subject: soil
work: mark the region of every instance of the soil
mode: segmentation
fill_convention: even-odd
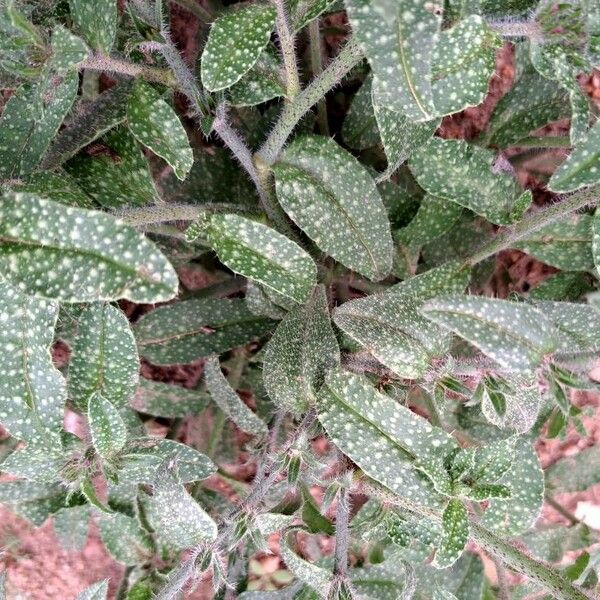
[[[72,600],[89,584],[109,578],[109,598],[114,599],[124,568],[108,555],[100,541],[95,524],[91,524],[87,542],[82,550],[70,552],[61,549],[49,520],[37,529],[0,506],[0,546],[4,547],[0,563],[8,571],[8,600]],[[511,85],[514,73],[512,47],[508,43],[498,52],[496,72],[490,83],[489,93],[482,105],[444,119],[438,134],[448,138],[474,139],[484,130],[495,105]],[[497,259],[497,266],[485,292],[501,297],[533,287],[556,271],[516,250],[501,252]],[[545,468],[563,456],[571,455],[586,447],[597,444],[600,439],[600,420],[594,416],[583,419],[589,435],[583,439],[572,430],[564,441],[540,440],[536,448]],[[190,365],[158,368],[143,361],[141,374],[145,377],[191,388],[196,386],[202,373],[202,360]],[[190,65],[197,59],[199,29],[197,21],[182,9],[175,7],[173,11],[174,20],[173,31],[174,38]],[[600,512],[600,484],[585,492],[556,497],[569,511],[585,516],[594,513],[589,507],[596,507]],[[279,557],[277,535],[267,541],[273,554],[257,556],[263,583],[277,577],[284,565]],[[325,52],[332,56],[344,38],[344,19],[337,15],[324,19],[324,25],[335,31],[326,35]],[[541,203],[549,199],[542,185],[530,175],[525,164],[517,172],[521,183],[533,189],[536,202]],[[581,79],[581,85],[594,101],[600,102],[600,73],[595,72]],[[188,290],[204,287],[212,283],[196,273],[183,270],[180,274],[184,285]],[[600,400],[600,395],[577,391],[574,400],[577,405],[592,407],[595,416]],[[186,593],[187,600],[207,600],[213,597],[209,584],[201,581],[196,590]],[[230,471],[250,481],[254,468],[245,464],[246,456],[240,455],[238,464],[230,465]],[[544,524],[569,522],[552,508],[545,506],[540,519]],[[54,356],[57,366],[64,366],[68,359],[68,347],[60,345],[55,348]],[[123,303],[125,312],[134,319],[150,308]],[[166,426],[151,419],[146,426],[155,435],[166,434]],[[81,424],[73,413],[67,416],[67,427],[81,434]],[[198,429],[192,420],[181,428],[184,436],[192,435]],[[550,126],[554,136],[567,132],[566,122]],[[496,576],[493,566],[486,559],[486,570],[492,579]],[[320,542],[325,550],[329,541],[324,537]],[[600,529],[597,515],[591,525]],[[600,381],[600,368],[593,375]],[[220,490],[230,495],[232,490]],[[316,496],[322,491],[315,487]]]

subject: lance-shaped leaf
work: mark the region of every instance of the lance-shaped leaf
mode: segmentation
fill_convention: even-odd
[[[351,148],[360,150],[374,146],[378,144],[380,140],[378,125],[375,116],[374,108],[372,100],[372,84],[373,78],[370,73],[365,79],[363,83],[352,99],[349,109],[344,118],[341,132],[344,142]]]
[[[433,118],[436,114],[431,83],[433,51],[439,38],[442,7],[434,3],[412,2],[405,4],[400,4],[387,0],[346,0],[346,7],[351,24],[375,75],[380,80],[379,95],[383,103],[393,110],[401,113],[413,121],[424,121]]]
[[[523,372],[531,370],[538,366],[546,355],[554,351],[557,346],[557,333],[542,312],[531,306],[503,300],[471,296],[445,296],[428,301],[421,310],[424,315],[433,321],[453,331],[493,359],[506,369]]]
[[[592,251],[594,263],[597,273],[600,274],[600,210],[596,209],[592,221]]]
[[[116,406],[125,406],[135,391],[139,378],[139,362],[136,345],[128,320],[121,310],[111,305],[96,303],[85,307],[78,318],[77,333],[72,346],[72,357],[69,364],[69,396],[79,408],[86,409],[89,397],[98,392],[103,398]]]
[[[117,19],[118,15],[117,4],[114,0],[97,0],[92,3],[87,0],[69,0],[70,8],[70,13],[78,29],[92,48],[106,53],[110,52],[115,40],[117,28]]]
[[[417,581],[414,570],[408,563],[392,555],[381,563],[371,564],[359,569],[355,568],[349,571],[353,586],[363,597],[374,600],[411,600],[416,589]]]
[[[127,428],[116,407],[97,392],[90,397],[88,407],[88,421],[93,447],[100,456],[106,459],[112,458],[124,447],[127,437]]]
[[[118,207],[129,204],[145,204],[151,202],[157,198],[157,194],[148,164],[139,146],[132,135],[124,128],[118,128],[106,134],[102,141],[110,150],[109,155],[87,156],[80,155],[69,161],[66,165],[66,171],[77,180],[77,184],[90,196],[100,204],[106,207]]]
[[[263,364],[263,380],[269,397],[280,407],[296,412],[304,412],[309,405],[314,404],[316,393],[320,387],[327,371],[338,364],[340,357],[338,345],[330,323],[328,305],[324,287],[317,286],[306,304],[289,312],[278,326],[266,349]]]
[[[241,430],[253,435],[263,436],[267,431],[267,426],[249,407],[244,404],[236,392],[231,386],[221,371],[218,358],[213,356],[208,358],[204,365],[204,373],[207,389],[212,399],[219,407]]]
[[[153,555],[151,541],[149,535],[141,527],[136,519],[118,512],[110,514],[101,514],[97,520],[102,541],[107,550],[117,561],[126,565],[134,565],[149,559]]]
[[[529,71],[522,76],[506,95],[502,97],[496,106],[492,114],[488,128],[488,138],[490,144],[502,148],[516,143],[537,129],[549,123],[570,115],[566,93],[555,82],[540,76],[536,71]]]
[[[495,52],[502,44],[500,37],[490,29],[479,15],[469,15],[452,28],[443,31],[433,53],[431,74],[432,78],[432,92],[437,115],[444,115],[458,112],[470,106],[475,106],[481,103],[487,93],[489,80],[495,70]]]
[[[594,535],[588,526],[582,523],[581,524],[573,525],[567,527],[563,526],[554,526],[538,530],[534,529],[521,536],[522,541],[525,543],[532,555],[540,560],[550,562],[560,562],[566,552],[588,548],[593,542]]]
[[[211,218],[205,231],[209,244],[213,247],[221,261],[233,271],[261,283],[275,291],[293,299],[300,303],[305,301],[316,282],[316,267],[311,257],[297,244],[275,230],[265,225],[234,214],[219,214]]]
[[[453,499],[449,502],[442,515],[442,536],[434,558],[433,564],[438,568],[443,569],[449,567],[459,558],[463,551],[469,535],[469,527],[467,511],[461,501]]]
[[[200,414],[206,407],[209,400],[207,395],[204,391],[187,389],[179,385],[168,384],[141,378],[138,388],[131,402],[131,406],[137,411],[154,416],[169,418],[179,418],[187,416]]]
[[[285,96],[286,92],[285,85],[282,83],[281,76],[282,65],[273,53],[267,48],[260,56],[250,71],[237,83],[229,89],[229,98],[232,105],[237,106],[253,106],[265,102],[274,98]]]
[[[75,155],[81,149],[126,119],[127,100],[134,85],[131,81],[124,81],[99,95],[94,101],[78,105],[77,113],[66,122],[65,126],[55,137],[40,166],[43,169],[53,169]]]
[[[600,122],[596,122],[586,135],[575,147],[567,159],[558,167],[548,183],[548,187],[555,192],[571,192],[586,186],[592,185],[600,181]]]
[[[54,530],[62,548],[68,551],[77,551],[82,549],[86,542],[88,534],[91,509],[90,505],[82,505],[62,508],[53,515],[53,520]]]
[[[246,5],[226,12],[212,24],[207,42],[202,55],[201,68],[201,74],[202,82],[207,89],[213,92],[228,88],[241,79],[243,75],[249,71],[260,57],[261,53],[268,43],[275,23],[276,13],[275,7],[268,4],[259,4]]]
[[[193,153],[185,130],[179,118],[173,109],[152,86],[142,81],[138,81],[128,101],[127,110],[128,127],[138,141],[170,164],[176,176],[181,180],[185,179],[193,164]]]
[[[56,82],[54,78],[48,76],[33,84],[24,84],[11,96],[4,109],[0,123],[0,178],[8,179],[29,173],[35,169],[38,165],[74,101],[78,86],[78,75],[74,72],[66,74]]]
[[[484,566],[480,556],[477,554],[466,552],[448,569],[435,572],[436,579],[440,585],[444,589],[451,591],[458,600],[484,600],[484,584],[487,582],[484,574]]]
[[[406,161],[414,150],[424,144],[435,132],[441,121],[436,118],[422,122],[415,123],[409,118],[401,113],[390,109],[385,100],[385,94],[381,94],[379,80],[375,79],[373,83],[372,96],[373,109],[377,126],[388,162],[385,176],[391,175],[398,167],[402,163]]]
[[[67,205],[83,208],[92,208],[92,199],[79,187],[77,183],[71,176],[64,172],[56,173],[45,171],[41,171],[24,177],[18,185],[10,186],[6,188],[16,192],[21,192],[33,195]]]
[[[586,273],[578,272],[558,272],[534,287],[529,293],[528,297],[533,300],[549,300],[574,302],[586,295],[586,293],[591,292],[593,288]]]
[[[600,311],[589,305],[577,303],[543,301],[536,303],[536,306],[546,317],[560,333],[558,352],[571,354],[584,353],[594,353],[600,351]]]
[[[84,302],[125,298],[138,302],[156,302],[169,300],[177,293],[178,281],[174,269],[153,243],[132,228],[122,224],[107,214],[69,207],[28,194],[14,193],[5,196],[0,204],[0,269],[7,281],[24,292],[57,299],[66,302]]]
[[[60,372],[53,366],[50,350],[54,335],[54,330],[58,314],[58,305],[50,301],[24,295],[0,280],[0,350],[2,354],[2,368],[3,374],[0,378],[0,423],[16,438],[41,445],[60,447],[59,433],[62,429],[64,405],[66,400],[66,384]]]
[[[505,535],[514,536],[524,532],[533,525],[540,513],[543,504],[544,488],[544,476],[536,453],[531,443],[526,438],[520,438],[517,443],[515,449],[515,456],[511,467],[497,483],[508,486],[511,490],[511,499],[492,499],[481,520],[481,524]]]
[[[151,483],[160,465],[165,459],[176,455],[177,459],[179,479],[184,483],[206,479],[216,471],[216,467],[207,456],[190,447],[171,440],[150,437],[148,438],[140,438],[129,441],[119,455],[119,480],[130,483]]]
[[[13,452],[6,457],[1,464],[2,471],[14,476],[42,483],[53,483],[61,478],[61,471],[67,462],[70,454],[61,446],[56,436],[39,438],[34,441],[29,441],[26,447]]]
[[[4,505],[9,507],[13,512],[26,519],[38,527],[42,525],[50,515],[64,507],[66,503],[66,491],[63,486],[56,484],[48,484],[19,480],[15,481],[3,482],[0,486],[0,502]]]
[[[439,326],[435,326],[419,313],[419,308],[425,300],[444,292],[456,292],[464,290],[469,281],[469,271],[462,269],[454,263],[449,264],[405,281],[391,288],[387,292],[344,303],[333,311],[333,319],[336,325],[356,341],[383,364],[402,377],[415,378],[422,376],[429,366],[432,358],[447,351],[450,339]]]
[[[287,146],[278,162],[273,168],[278,200],[291,219],[326,253],[347,267],[373,280],[383,279],[391,270],[392,242],[387,214],[374,182],[366,169],[350,154],[339,146],[333,139],[322,136],[300,136]]]
[[[140,353],[154,364],[172,364],[187,363],[211,354],[219,354],[263,336],[272,328],[273,322],[249,311],[242,299],[224,299],[202,298],[189,300],[159,308],[143,316],[134,326],[134,330]]]
[[[81,39],[59,24],[54,29],[52,33],[52,56],[49,61],[49,66],[54,70],[60,73],[68,70],[74,68],[77,64],[86,59],[89,53],[89,49]]]
[[[420,185],[432,195],[450,200],[467,208],[496,224],[509,224],[520,219],[529,204],[524,204],[516,181],[507,173],[493,173],[494,153],[488,149],[471,145],[462,140],[446,140],[435,137],[411,154],[410,168]]]
[[[600,482],[600,446],[592,446],[581,450],[576,454],[572,456],[565,456],[561,458],[546,470],[546,485],[553,494],[584,491]]]
[[[428,422],[374,389],[365,378],[335,370],[330,372],[318,396],[318,417],[333,443],[348,456],[368,475],[395,493],[427,506],[439,506],[441,497],[435,492],[429,478],[414,469],[414,457],[426,458],[438,452],[450,451],[454,446],[452,438],[442,430],[431,426]]]
[[[95,583],[88,587],[77,596],[76,600],[106,600],[108,592],[108,579]]]
[[[147,516],[153,528],[167,544],[177,550],[182,550],[196,545],[202,542],[211,542],[215,540],[217,535],[217,525],[198,503],[193,498],[179,481],[173,471],[176,460],[167,458],[161,465],[154,481],[153,494],[147,501]]]
[[[565,216],[565,217],[556,223],[552,223],[538,230],[532,235],[515,244],[514,247],[519,249],[545,263],[560,269],[575,271],[588,271],[593,269],[594,263],[592,251],[592,216],[586,214]]]
[[[249,310],[255,315],[260,316],[267,317],[274,320],[281,320],[286,314],[286,310],[271,299],[264,287],[249,281],[246,287],[246,293],[244,299]]]

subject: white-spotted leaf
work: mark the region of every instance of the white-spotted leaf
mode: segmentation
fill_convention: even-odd
[[[466,509],[461,501],[452,499],[448,504],[443,513],[442,520],[442,536],[434,558],[433,564],[438,568],[443,569],[448,567],[455,563],[462,553],[468,539],[469,531],[468,515]]]
[[[136,519],[118,512],[110,514],[101,514],[97,520],[102,541],[104,545],[112,557],[119,562],[126,565],[133,565],[147,560],[153,555],[151,541],[148,534],[141,527]]]
[[[95,583],[88,587],[78,595],[76,600],[106,600],[108,592],[108,579]]]
[[[118,9],[116,0],[95,0],[91,3],[90,0],[69,0],[70,10],[71,15],[78,29],[92,48],[108,53],[110,52],[115,40],[117,28]]]
[[[58,25],[52,32],[52,56],[50,60],[50,67],[60,73],[76,67],[81,62],[86,59],[89,53],[89,49],[81,39],[62,26]]]
[[[173,385],[141,378],[136,392],[131,401],[131,405],[136,411],[154,416],[168,418],[179,418],[187,416],[200,414],[207,406],[209,399],[205,392],[198,390],[191,390],[178,385]]]
[[[95,393],[90,397],[88,405],[88,422],[93,446],[96,451],[102,458],[109,459],[114,457],[125,445],[127,438],[127,428],[116,407],[99,393]]]

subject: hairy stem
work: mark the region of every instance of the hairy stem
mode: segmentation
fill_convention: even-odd
[[[350,38],[344,47],[319,76],[314,79],[303,91],[298,94],[294,100],[284,106],[275,125],[267,139],[257,153],[258,158],[265,164],[269,166],[276,161],[281,150],[292,132],[304,114],[331,89],[340,82],[347,73],[362,60],[363,56],[358,44],[354,38]]]
[[[295,50],[294,36],[290,27],[285,0],[274,0],[277,12],[276,23],[276,30],[279,41],[284,67],[286,78],[286,95],[288,100],[293,100],[300,91],[300,83]]]
[[[600,196],[600,186],[595,186],[575,193],[556,203],[530,214],[514,226],[501,231],[489,242],[485,244],[469,258],[465,262],[467,266],[472,266],[499,252],[512,246],[545,226],[554,222],[569,214],[597,201]]]
[[[322,47],[319,23],[319,18],[311,20],[308,26],[310,47],[310,58],[313,77],[317,77],[323,72]],[[326,103],[324,96],[317,103],[317,122],[321,135],[330,136]]]
[[[115,216],[119,217],[124,223],[134,226],[138,226],[175,221],[195,221],[207,213],[226,212],[250,212],[248,207],[236,204],[220,203],[212,203],[201,205],[175,204],[165,204],[135,208],[125,209],[116,212]]]
[[[97,71],[103,71],[121,74],[135,78],[142,78],[149,81],[162,84],[171,87],[177,87],[177,81],[171,70],[153,67],[136,63],[119,58],[96,52],[92,54],[85,60],[79,63],[79,68]]]
[[[525,37],[531,40],[539,41],[543,41],[543,32],[538,22],[534,20],[522,21],[512,19],[489,20],[487,23],[491,28],[503,37],[512,38],[516,37],[519,38]]]
[[[349,542],[350,499],[349,489],[342,487],[338,496],[338,502],[336,511],[335,530],[334,574],[342,578],[347,577]]]

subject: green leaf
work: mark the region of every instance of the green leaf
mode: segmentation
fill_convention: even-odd
[[[172,459],[166,459],[159,469],[153,485],[153,495],[148,499],[147,508],[148,518],[153,528],[166,543],[177,550],[182,550],[196,545],[202,542],[213,542],[217,536],[217,525],[198,503],[191,496],[173,473],[173,468],[176,461]]]
[[[249,311],[256,315],[269,318],[275,320],[281,320],[288,312],[272,300],[264,287],[249,280],[246,287],[246,293],[244,299]]]
[[[93,507],[104,513],[111,514],[114,510],[98,497],[96,489],[96,484],[91,480],[89,476],[87,476],[79,482],[79,490],[87,502]]]
[[[70,8],[70,12],[76,26],[83,35],[90,46],[107,54],[111,51],[116,37],[118,10],[116,0],[97,0],[92,3],[87,0],[69,0]]]
[[[431,83],[433,52],[439,37],[442,7],[427,3],[415,2],[408,5],[394,3],[389,0],[346,0],[346,7],[351,25],[379,83],[378,96],[381,103],[415,121],[427,121],[436,116],[436,111]]]
[[[76,600],[106,600],[108,592],[108,579],[93,584],[87,588],[79,594]]]
[[[596,446],[581,449],[578,453],[571,456],[564,456],[552,465],[546,471],[546,484],[553,494],[585,491],[600,482],[600,470],[598,466],[600,463],[600,447]]]
[[[69,365],[69,395],[78,408],[87,409],[89,399],[95,392],[102,397],[100,403],[108,402],[119,407],[127,405],[138,384],[139,376],[139,361],[135,341],[127,317],[119,308],[106,304],[91,304],[84,308],[79,317],[77,327],[77,333],[72,346],[72,355]]]
[[[0,486],[0,501],[14,512],[31,522],[38,527],[42,525],[51,514],[55,513],[65,506],[66,492],[62,486],[57,484],[38,483],[20,480],[16,481],[3,482]]]
[[[70,507],[62,508],[53,515],[53,520],[54,530],[62,548],[68,551],[80,551],[84,546],[88,536],[89,524],[91,513],[89,504]]]
[[[511,498],[506,500],[500,499],[495,499],[491,501],[480,522],[484,526],[499,532],[506,536],[515,536],[525,531],[534,524],[540,513],[543,504],[544,488],[544,476],[536,453],[531,443],[526,438],[520,438],[517,443],[515,450],[515,457],[511,468],[498,480],[498,484],[507,485],[511,490]]]
[[[317,245],[321,250],[349,268],[373,280],[380,280],[387,276],[391,268],[392,246],[390,227],[385,208],[374,183],[368,172],[354,157],[337,145],[333,139],[322,136],[298,136],[288,145],[273,168],[278,200],[288,215]]]
[[[57,202],[67,205],[83,208],[92,208],[92,201],[78,185],[76,181],[68,174],[63,171],[59,173],[55,173],[44,171],[27,175],[19,184],[7,188],[12,191],[25,193]]]
[[[268,429],[265,423],[247,406],[242,401],[221,372],[219,360],[213,356],[206,359],[204,366],[204,373],[207,389],[212,399],[227,416],[243,431],[252,435],[262,436],[266,434]]]
[[[262,52],[254,66],[234,85],[229,90],[229,97],[230,101],[233,106],[253,106],[265,102],[274,98],[285,96],[287,90],[281,80],[281,74],[282,66],[274,54],[268,49]]]
[[[330,372],[318,396],[318,417],[332,442],[358,465],[368,476],[379,482],[395,493],[423,505],[439,507],[440,498],[427,477],[414,469],[413,462],[415,456],[426,458],[437,453],[451,450],[454,446],[452,438],[440,429],[434,428],[424,419],[375,390],[365,378],[335,370]]]
[[[150,537],[140,526],[136,519],[118,512],[110,514],[101,514],[97,520],[103,544],[114,559],[126,565],[134,565],[146,562],[152,555],[152,545]]]
[[[268,43],[275,23],[276,11],[272,5],[258,3],[245,5],[228,11],[220,17],[212,24],[207,42],[202,55],[201,70],[201,76],[202,82],[207,89],[213,92],[228,88],[240,80],[255,64]]]
[[[263,362],[263,380],[269,397],[280,407],[295,412],[303,412],[315,402],[316,393],[322,384],[327,371],[339,364],[340,356],[337,341],[331,326],[325,288],[321,285],[316,287],[305,305],[294,309],[287,314],[277,328],[267,346]]]
[[[181,386],[168,384],[141,378],[137,392],[131,401],[131,405],[136,411],[154,416],[168,418],[181,418],[186,416],[200,414],[206,407],[209,401],[206,393],[199,390],[188,389]]]
[[[377,79],[373,83],[372,97],[373,109],[377,125],[388,163],[386,170],[382,178],[387,178],[404,162],[409,158],[413,151],[423,145],[434,133],[442,121],[436,118],[427,121],[415,123],[401,113],[391,109],[385,102],[385,93],[382,97],[379,90],[380,86]]]
[[[338,327],[356,341],[383,364],[402,377],[411,379],[421,377],[430,366],[432,358],[444,354],[448,349],[450,339],[441,328],[433,324],[419,314],[419,308],[425,300],[444,292],[458,292],[464,290],[469,281],[469,271],[461,269],[455,262],[435,269],[391,287],[388,291],[345,303],[335,309],[333,313],[333,320]]]
[[[462,140],[446,140],[435,137],[411,154],[410,167],[411,171],[421,186],[432,195],[452,201],[471,210],[496,224],[508,224],[519,220],[527,207],[517,204],[519,192],[518,185],[514,179],[506,173],[493,173],[494,153],[488,149],[471,145]]]
[[[79,63],[86,59],[89,53],[89,50],[83,41],[61,25],[57,25],[53,31],[51,44],[52,48],[52,56],[49,62],[50,67],[58,72],[66,71],[72,69]]]
[[[570,115],[565,92],[554,82],[541,76],[536,72],[530,70],[522,76],[506,95],[502,97],[496,106],[492,114],[488,128],[488,138],[490,144],[502,148],[515,144],[532,132],[549,123]]]
[[[115,456],[125,445],[127,438],[127,429],[125,424],[114,405],[99,394],[95,393],[90,397],[88,407],[88,419],[93,447],[100,456],[105,459],[109,459]]]
[[[521,538],[524,542],[534,557],[544,561],[553,562],[559,562],[568,551],[580,550],[589,547],[593,542],[593,534],[586,525],[580,524],[567,527],[563,526],[556,526],[532,531],[528,532]]]
[[[330,11],[334,12],[337,6],[340,10],[337,0],[312,0],[308,1],[302,0],[292,0],[289,2],[290,10],[290,19],[292,22],[294,34],[298,32],[310,22],[317,18],[322,14]]]
[[[458,112],[468,107],[479,105],[484,99],[488,91],[488,83],[495,69],[496,63],[496,51],[502,44],[500,37],[490,29],[480,15],[469,15],[452,28],[442,31],[438,42],[433,52],[431,73],[433,100],[437,115],[445,115]]]
[[[55,78],[48,76],[35,83],[22,85],[11,97],[4,108],[0,125],[0,178],[9,179],[32,172],[38,165],[68,112],[71,108],[77,94],[78,82],[78,73],[73,72],[66,74],[55,83]]]
[[[442,527],[443,531],[441,539],[434,558],[433,565],[438,568],[443,569],[452,565],[459,558],[463,551],[469,535],[469,527],[467,511],[461,501],[457,500],[450,500],[443,513],[442,520]]]
[[[577,272],[565,272],[556,273],[537,285],[529,292],[528,297],[533,300],[546,300],[567,301],[572,302],[577,300],[593,289],[591,285],[588,277],[585,273]]]
[[[371,96],[372,82],[373,78],[371,74],[364,80],[361,86],[352,99],[347,113],[344,119],[341,131],[342,137],[347,146],[353,149],[362,150],[376,145],[380,142],[380,137]]]
[[[171,440],[150,437],[134,439],[128,442],[119,456],[119,479],[129,483],[152,483],[158,468],[165,459],[176,455],[180,480],[184,483],[205,479],[216,471],[216,467],[208,457],[189,446]]]
[[[143,153],[132,135],[124,128],[117,128],[105,135],[102,141],[109,149],[109,155],[88,156],[80,155],[70,160],[65,167],[68,173],[76,179],[78,185],[97,202],[103,206],[113,208],[131,204],[139,205],[153,202],[158,196],[148,165]]]
[[[595,184],[600,181],[600,122],[596,122],[581,141],[577,144],[569,156],[556,170],[549,181],[548,186],[552,191],[562,193],[574,191],[583,187]]]
[[[545,263],[560,269],[575,271],[588,271],[593,269],[594,265],[592,250],[592,216],[585,214],[564,216],[560,221],[550,224],[538,230],[533,234],[513,246]]]
[[[209,244],[213,247],[221,261],[233,271],[262,284],[300,303],[304,302],[316,283],[316,267],[311,257],[297,244],[275,230],[265,225],[234,214],[218,214],[212,216],[205,231]]]
[[[191,362],[201,357],[221,353],[261,337],[272,328],[273,322],[249,311],[242,299],[226,299],[202,298],[189,300],[158,308],[142,317],[134,326],[134,330],[140,353],[154,364],[175,364]]]
[[[464,552],[460,558],[448,569],[435,572],[435,576],[440,586],[449,591],[459,600],[483,600],[484,585],[485,581],[484,566],[480,556],[469,552]]]
[[[524,372],[536,368],[546,356],[557,348],[557,334],[542,312],[528,305],[503,300],[471,296],[445,296],[428,301],[421,310],[426,317],[456,333],[496,361],[503,367],[511,371]]]
[[[0,423],[16,438],[40,445],[60,447],[59,433],[62,429],[64,407],[66,399],[66,386],[63,377],[53,365],[50,352],[58,313],[58,305],[53,302],[24,295],[0,280],[0,350],[2,354],[2,368],[3,374],[0,378]]]
[[[130,81],[125,81],[100,94],[94,101],[78,105],[76,114],[72,115],[63,128],[55,137],[40,166],[43,169],[53,169],[72,157],[81,149],[103,135],[112,128],[126,120],[126,113],[127,101],[134,84]]]
[[[0,269],[8,282],[24,292],[54,298],[66,302],[80,302],[126,298],[136,302],[157,302],[169,300],[176,294],[178,286],[177,276],[173,268],[152,242],[136,231],[104,213],[68,207],[27,194],[14,193],[5,195],[0,206]]]
[[[177,177],[181,180],[185,179],[193,164],[193,153],[185,130],[175,111],[171,107],[151,85],[139,80],[128,101],[127,110],[127,117],[129,129],[138,141],[168,162]]]
[[[46,436],[29,442],[26,447],[14,451],[7,456],[1,464],[2,471],[14,476],[42,483],[53,483],[63,478],[62,471],[68,459],[68,454],[60,444],[57,438],[51,439]]]
[[[353,587],[357,590],[362,597],[375,600],[410,600],[415,591],[416,581],[414,571],[410,565],[392,556],[381,563],[368,565],[359,569],[355,568],[350,571],[350,575]]]

